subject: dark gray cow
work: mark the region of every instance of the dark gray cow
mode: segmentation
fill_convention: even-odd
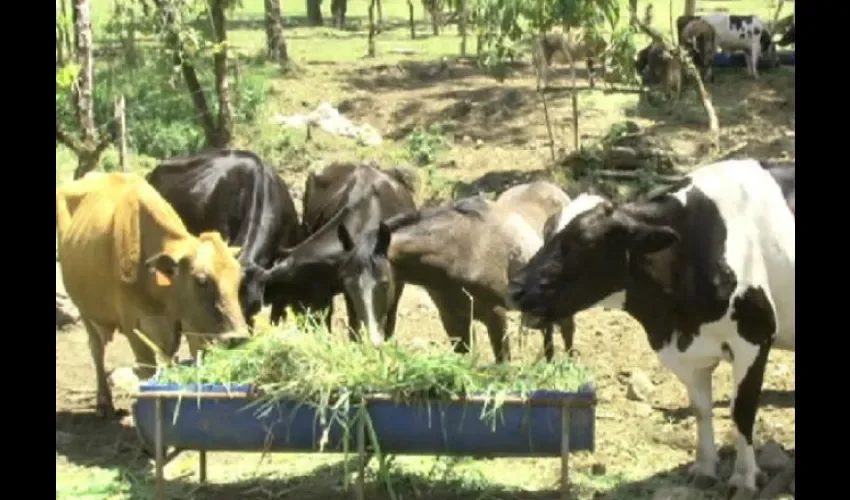
[[[712,421],[712,373],[722,359],[732,364],[736,390],[732,401],[732,418],[738,431],[736,464],[730,485],[755,491],[758,472],[753,446],[753,429],[770,347],[795,350],[795,255],[794,166],[784,165],[769,169],[757,160],[730,160],[699,168],[681,182],[642,200],[617,207],[600,196],[582,195],[565,208],[561,218],[562,227],[512,280],[508,299],[521,311],[554,321],[601,303],[623,308],[641,323],[662,363],[673,371],[685,385],[697,417],[698,446],[691,474],[716,477],[717,454]]]

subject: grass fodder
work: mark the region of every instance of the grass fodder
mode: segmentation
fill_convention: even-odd
[[[248,342],[237,349],[211,348],[198,364],[170,366],[161,372],[158,381],[165,383],[192,384],[248,384],[260,394],[258,413],[263,414],[275,402],[286,401],[315,408],[324,429],[318,443],[323,450],[332,424],[338,424],[343,431],[343,453],[348,454],[349,432],[360,428],[369,446],[381,465],[379,474],[390,493],[393,489],[379,442],[366,407],[369,397],[380,394],[408,404],[445,399],[461,400],[472,394],[484,400],[481,418],[489,419],[494,429],[504,400],[508,396],[526,398],[538,390],[575,392],[590,381],[590,374],[585,368],[568,359],[552,362],[483,364],[475,354],[461,355],[436,345],[406,346],[391,341],[376,349],[369,343],[351,342],[329,332],[322,322],[313,317],[288,315],[292,320],[277,328],[263,328]]]

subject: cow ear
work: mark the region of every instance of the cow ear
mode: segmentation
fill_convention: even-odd
[[[680,240],[679,235],[671,228],[667,226],[658,226],[641,223],[637,223],[631,230],[629,236],[629,247],[632,252],[644,254],[661,251],[669,247]]]
[[[228,247],[229,250],[231,254],[232,254],[234,258],[238,258],[242,250],[242,247],[234,246],[230,246],[232,247]]]
[[[155,281],[158,286],[167,287],[172,285],[173,279],[178,274],[178,265],[174,258],[165,253],[158,253],[147,260],[145,264],[147,269],[154,274]]]
[[[340,223],[337,228],[337,232],[339,240],[342,245],[344,251],[349,252],[354,248],[354,243],[344,223]]]
[[[385,223],[381,222],[378,227],[377,236],[374,252],[377,255],[386,256],[391,242],[391,232],[389,228]]]

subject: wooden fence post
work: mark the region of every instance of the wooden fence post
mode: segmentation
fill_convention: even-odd
[[[114,110],[115,119],[117,124],[117,137],[119,142],[118,146],[119,154],[119,161],[120,171],[125,172],[128,170],[127,163],[128,159],[126,129],[125,100],[123,94],[115,99]]]

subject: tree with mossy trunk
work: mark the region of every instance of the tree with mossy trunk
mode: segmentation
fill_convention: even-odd
[[[266,52],[267,59],[274,62],[284,63],[288,61],[288,53],[286,44],[282,30],[282,22],[280,6],[280,0],[264,0],[265,14],[266,44],[267,47]]]
[[[319,26],[323,25],[323,19],[321,10],[322,0],[306,0],[306,4],[307,20],[309,25],[314,26]]]
[[[113,141],[111,134],[100,134],[95,122],[94,105],[94,65],[91,5],[89,0],[75,0],[74,5],[75,37],[75,62],[64,66],[57,74],[56,82],[58,87],[68,89],[72,94],[72,100],[79,128],[78,134],[62,129],[57,116],[56,127],[56,141],[70,148],[78,158],[78,164],[74,172],[74,179],[78,179],[96,167],[102,154]]]
[[[204,131],[206,146],[210,148],[224,148],[229,146],[233,136],[233,113],[230,90],[228,56],[228,44],[226,26],[226,11],[236,6],[239,0],[154,0],[160,26],[158,32],[162,37],[173,64],[181,73],[186,84],[194,106],[198,120]],[[196,65],[208,51],[212,53],[215,89],[216,110],[211,109],[205,91],[201,86]],[[190,21],[193,14],[205,16],[210,20],[208,33],[199,35]]]

